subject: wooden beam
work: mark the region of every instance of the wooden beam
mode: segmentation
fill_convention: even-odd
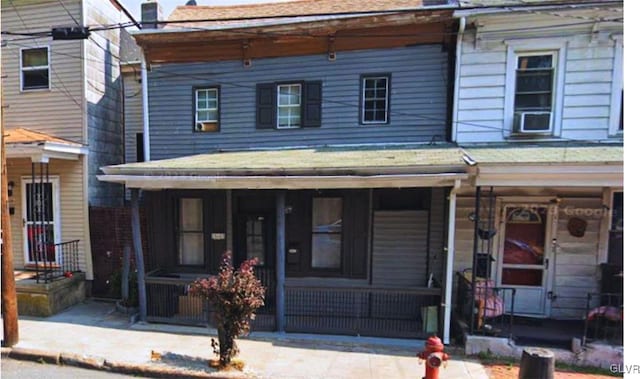
[[[329,35],[335,36],[334,45],[335,51],[346,51],[366,49],[389,48],[408,46],[419,44],[440,44],[443,40],[443,35],[446,31],[446,23],[429,23],[394,26],[370,27],[366,28],[362,26],[356,29],[342,30],[333,33],[329,31],[323,32],[318,31],[313,34],[297,34],[278,35],[246,34],[230,40],[217,41],[212,39],[193,38],[184,40],[168,41],[164,39],[144,44],[145,56],[153,63],[168,63],[237,60],[243,59],[247,52],[242,50],[248,39],[250,56],[246,58],[264,58],[299,55],[325,54],[329,47]],[[209,45],[213,48],[202,48]]]
[[[1,163],[1,195],[0,206],[2,236],[1,259],[1,296],[2,302],[3,334],[2,346],[11,347],[18,343],[19,339],[17,302],[14,273],[13,268],[13,256],[11,227],[8,203],[8,177],[6,163],[6,151],[4,141],[4,115],[0,115],[2,117],[0,131]]]
[[[276,198],[276,228],[277,232],[276,245],[276,330],[279,332],[284,332],[285,322],[285,292],[284,288],[285,274],[285,191],[278,191]]]
[[[131,188],[131,214],[132,232],[137,273],[137,280],[139,301],[140,313],[140,321],[146,322],[147,318],[147,302],[145,280],[145,269],[142,245],[140,221],[139,208],[139,194],[140,190],[136,188]]]

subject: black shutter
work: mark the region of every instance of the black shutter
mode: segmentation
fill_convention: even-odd
[[[322,81],[311,81],[304,83],[303,104],[303,127],[321,127],[322,86]]]
[[[271,82],[266,84],[257,84],[256,89],[256,129],[270,129],[275,128],[275,116],[276,112],[275,105],[276,107],[275,87]]]

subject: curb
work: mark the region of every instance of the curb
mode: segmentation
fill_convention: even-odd
[[[118,362],[110,361],[100,357],[89,356],[70,353],[55,353],[47,351],[27,348],[11,348],[3,347],[0,351],[3,357],[19,360],[60,365],[72,366],[87,369],[156,378],[168,378],[201,379],[207,378],[228,379],[241,379],[252,377],[246,373],[236,372],[231,373],[217,372],[199,372],[169,367],[158,367],[141,364]]]

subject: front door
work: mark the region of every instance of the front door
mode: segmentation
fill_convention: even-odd
[[[59,263],[60,259],[57,255],[54,245],[60,237],[59,225],[58,179],[51,178],[47,181],[34,181],[30,178],[22,178],[22,211],[25,264],[48,263]]]
[[[498,285],[504,287],[512,287],[516,289],[514,303],[514,314],[538,317],[548,316],[550,309],[550,301],[547,296],[548,289],[551,276],[553,258],[551,248],[552,230],[551,226],[555,208],[545,204],[525,205],[510,204],[503,207],[501,235],[499,248]],[[506,299],[508,305],[512,299]]]

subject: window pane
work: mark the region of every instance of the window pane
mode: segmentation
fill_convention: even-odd
[[[539,56],[520,56],[518,59],[518,69],[534,69],[547,68],[551,68],[553,63],[553,55],[541,55]]]
[[[179,265],[204,265],[204,242],[202,233],[181,233],[180,238]]]
[[[33,89],[48,88],[49,84],[49,71],[46,69],[42,70],[37,70],[23,71],[23,89]]]
[[[330,232],[341,233],[342,206],[342,198],[313,198],[313,232],[319,232],[328,233]]]
[[[54,224],[32,224],[27,226],[27,240],[29,259],[32,262],[36,261],[41,262],[45,261],[52,262],[56,262],[54,242]]]
[[[184,198],[180,200],[180,231],[202,231],[202,199],[192,198]]]
[[[506,268],[502,270],[502,284],[507,285],[514,285],[537,286],[542,286],[543,271],[540,269],[520,269]]]
[[[53,200],[52,183],[27,183],[26,188],[27,214],[26,221],[39,221],[52,222],[54,217],[53,212]]]
[[[47,66],[48,64],[48,54],[46,48],[41,48],[37,49],[23,50],[22,53],[22,67]]]
[[[388,92],[387,88],[388,80],[387,78],[365,78],[363,85],[365,89],[363,99],[363,122],[382,122],[382,123],[386,122],[387,104],[387,100]]]
[[[379,89],[386,89],[386,79],[381,78],[376,80],[376,88]]]
[[[339,269],[341,264],[341,234],[314,234],[312,241],[312,268],[322,268]]]
[[[515,110],[530,110],[551,111],[551,94],[516,94],[515,105]]]
[[[247,220],[246,227],[246,251],[248,259],[254,258],[258,258],[258,265],[264,265],[265,254],[264,247],[263,227],[262,226],[263,218],[261,217],[251,219]]]
[[[364,116],[364,121],[374,121],[374,115],[376,113],[372,110],[366,110]]]
[[[519,71],[517,74],[516,92],[521,92],[544,91],[549,92],[552,90],[553,70],[545,70],[541,71]]]

